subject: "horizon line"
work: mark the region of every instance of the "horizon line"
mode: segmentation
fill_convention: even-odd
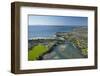
[[[55,25],[58,26],[88,26],[86,25]],[[46,26],[46,25],[39,25],[37,24],[37,26]],[[30,26],[36,26],[36,25],[27,25]],[[53,25],[48,25],[49,26],[55,26]]]

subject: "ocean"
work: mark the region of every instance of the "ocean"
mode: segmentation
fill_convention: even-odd
[[[32,26],[28,26],[28,39],[31,39],[35,37],[52,37],[52,36],[56,34],[54,33],[61,32],[69,32],[71,31],[76,27],[78,26],[54,26],[56,25],[52,26],[48,26],[46,25],[42,26],[44,25],[38,26],[40,25],[34,26],[30,25]]]

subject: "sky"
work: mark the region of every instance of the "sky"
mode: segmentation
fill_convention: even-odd
[[[32,25],[30,26],[35,25],[55,25],[60,26],[58,25],[63,26],[71,26],[69,25],[76,26],[87,26],[88,24],[88,18],[86,17],[82,17],[68,16],[52,16],[48,15],[50,16],[42,15],[29,15],[28,18],[29,19],[28,22],[29,20],[28,24],[29,26]]]

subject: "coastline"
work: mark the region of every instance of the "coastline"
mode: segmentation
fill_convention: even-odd
[[[77,27],[77,28],[73,29],[73,31],[70,32],[58,32],[53,37],[35,37],[27,41],[36,41],[34,43],[37,43],[38,44],[38,43],[43,43],[43,44],[45,46],[45,45],[49,45],[49,42],[52,42],[52,41],[58,41],[60,44],[63,43],[64,41],[66,41],[66,40],[68,41],[71,42],[74,48],[77,48],[81,50],[80,52],[82,55],[85,55],[84,58],[87,58],[87,53],[86,52],[84,52],[84,50],[83,50],[84,48],[82,48],[83,47],[83,45],[85,45],[84,47],[87,48],[87,47],[86,47],[87,45],[86,45],[87,44],[87,39],[86,38],[88,37],[86,37],[87,36],[87,32],[86,32],[87,31],[87,27],[84,28],[84,27],[80,27],[79,28]],[[81,36],[83,38],[83,41],[81,41],[81,39],[80,39]],[[42,59],[43,55],[40,56],[40,59]],[[44,53],[44,54],[47,54],[47,53]],[[48,53],[48,56],[49,56],[49,53]],[[57,45],[59,45],[58,43]],[[86,43],[84,44],[84,43]],[[80,46],[82,46],[80,47]],[[86,39],[86,40],[85,39]],[[59,57],[58,57],[59,58]],[[60,59],[61,59],[61,58]]]

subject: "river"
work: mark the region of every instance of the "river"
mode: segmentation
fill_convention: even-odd
[[[56,59],[74,59],[79,58],[83,58],[85,57],[81,54],[81,50],[76,47],[71,43],[69,42],[65,42],[64,44],[60,44],[54,47],[53,48],[52,52],[47,54],[43,56],[43,60]]]

